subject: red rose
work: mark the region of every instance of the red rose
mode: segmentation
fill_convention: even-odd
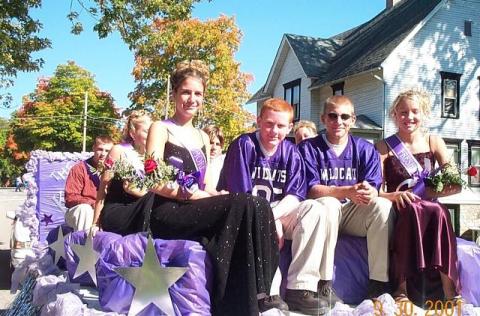
[[[104,162],[103,164],[104,164],[105,169],[109,170],[110,169],[112,168],[114,163],[113,158],[112,160],[109,156]]]
[[[146,174],[150,174],[156,170],[157,166],[157,162],[155,160],[151,159],[147,159],[144,163],[144,170]]]
[[[467,173],[468,175],[473,177],[477,175],[478,171],[476,167],[474,166],[472,166],[468,168]]]

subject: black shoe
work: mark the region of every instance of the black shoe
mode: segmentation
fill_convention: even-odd
[[[327,313],[329,309],[328,302],[320,298],[316,297],[314,292],[306,290],[299,290],[287,289],[285,295],[285,300],[289,306],[290,310],[298,311],[304,314],[311,315],[323,315]]]
[[[333,308],[337,302],[343,303],[343,300],[337,296],[332,286],[332,281],[330,280],[320,280],[318,284],[318,297],[328,302],[330,308]]]
[[[370,279],[368,284],[367,297],[369,299],[375,299],[386,292],[386,286],[387,284],[388,283]]]
[[[282,300],[280,296],[276,295],[272,295],[274,296],[267,296],[263,298],[258,300],[258,307],[260,312],[264,312],[273,308],[276,308],[280,310],[286,311],[290,310],[287,304]]]

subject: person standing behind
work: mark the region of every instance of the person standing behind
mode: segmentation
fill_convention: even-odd
[[[299,150],[305,161],[308,185],[308,197],[316,199],[326,207],[334,219],[338,213],[342,215],[338,224],[340,233],[367,238],[368,258],[369,271],[368,298],[375,298],[384,292],[388,280],[389,262],[389,239],[393,229],[393,213],[391,209],[392,203],[387,199],[378,196],[378,190],[382,182],[381,168],[379,155],[372,144],[361,138],[352,136],[348,133],[355,121],[354,106],[351,100],[345,96],[332,96],[325,101],[323,113],[321,119],[326,129],[326,133],[307,139],[299,144]]]
[[[296,123],[294,128],[295,142],[297,145],[303,140],[308,138],[315,137],[317,134],[317,130],[315,125],[316,124],[312,122],[307,120],[301,120]]]
[[[65,185],[65,205],[68,209],[65,214],[65,222],[76,231],[89,229],[92,224],[97,191],[99,184],[99,168],[103,163],[113,145],[113,142],[110,136],[96,136],[93,148],[93,156],[87,160],[79,162],[71,168],[67,177]]]
[[[313,315],[326,313],[329,305],[334,305],[336,301],[340,301],[330,286],[333,275],[333,260],[338,228],[338,219],[331,220],[320,204],[313,200],[306,200],[306,181],[304,164],[295,144],[283,140],[292,128],[293,112],[292,106],[284,100],[272,98],[264,102],[257,119],[258,131],[241,135],[229,146],[217,190],[223,189],[232,192],[243,192],[264,197],[271,203],[278,234],[280,247],[283,243],[283,237],[292,241],[292,260],[288,272],[285,300],[290,309]],[[320,286],[323,290],[317,297],[316,293]]]
[[[210,152],[209,173],[210,173],[209,177],[211,186],[215,188],[218,182],[221,170],[224,164],[225,154],[222,154],[224,143],[224,137],[222,132],[220,128],[213,125],[209,125],[202,130],[208,135],[210,142]]]
[[[393,263],[396,288],[393,295],[397,301],[408,300],[407,282],[409,278],[418,275],[422,272],[439,271],[441,281],[445,298],[456,306],[459,299],[461,301],[459,277],[457,267],[457,250],[455,234],[452,226],[448,209],[436,201],[437,197],[452,195],[461,191],[461,185],[447,185],[438,193],[425,186],[422,177],[405,189],[404,185],[406,181],[433,169],[436,162],[442,167],[449,163],[448,153],[445,143],[441,137],[429,134],[424,131],[423,125],[430,111],[431,106],[428,94],[419,90],[409,90],[399,94],[393,103],[390,113],[398,128],[397,133],[378,143],[377,147],[380,152],[384,175],[385,191],[381,190],[380,195],[395,203],[397,216],[394,238]],[[422,301],[425,293],[421,293]]]
[[[15,183],[15,192],[20,192],[22,191],[23,181],[22,183],[22,179],[19,175],[17,178],[16,176]]]

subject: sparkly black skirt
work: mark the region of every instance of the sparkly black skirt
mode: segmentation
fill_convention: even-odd
[[[278,249],[275,226],[271,209],[267,201],[261,198],[245,194],[227,194],[203,199],[183,202],[166,198],[156,195],[150,219],[150,228],[155,238],[170,239],[185,239],[198,241],[204,246],[212,261],[214,278],[211,296],[212,302],[212,314],[217,315],[258,315],[257,294],[269,292],[274,274],[278,266]]]

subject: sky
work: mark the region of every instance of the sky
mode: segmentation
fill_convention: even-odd
[[[236,22],[243,35],[239,49],[235,57],[241,64],[241,71],[252,74],[255,80],[248,86],[248,91],[253,94],[265,83],[280,43],[283,34],[288,33],[315,37],[326,38],[342,32],[359,25],[371,19],[385,8],[386,0],[337,0],[333,1],[319,0],[213,0],[210,2],[204,1],[195,4],[192,16],[203,20],[217,18],[220,14],[235,16]],[[112,94],[117,107],[124,108],[129,107],[128,93],[134,89],[135,83],[131,74],[134,65],[133,54],[123,42],[118,34],[114,33],[105,39],[100,39],[92,29],[93,20],[86,12],[81,13],[81,20],[84,24],[84,32],[80,35],[74,35],[70,33],[71,24],[66,17],[70,9],[70,4],[79,9],[76,1],[58,0],[43,0],[41,8],[32,10],[32,16],[42,22],[43,26],[40,36],[49,38],[52,42],[52,47],[34,54],[35,58],[43,58],[45,63],[39,72],[19,73],[15,81],[14,87],[8,90],[13,95],[13,103],[10,109],[0,109],[0,117],[9,118],[12,112],[20,108],[22,97],[34,91],[38,79],[42,77],[51,77],[57,66],[71,60],[94,75],[98,88]],[[253,110],[254,105],[249,105],[246,109]]]

